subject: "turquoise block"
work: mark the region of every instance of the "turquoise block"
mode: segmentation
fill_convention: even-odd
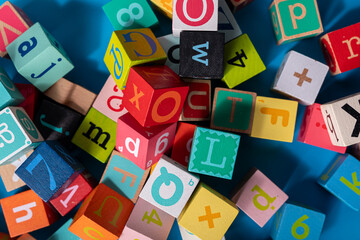
[[[54,38],[51,34],[46,31],[38,22],[32,26],[15,40],[6,48],[10,57],[14,63],[17,70],[21,75],[29,81],[41,91],[45,91],[74,68],[73,64],[63,48]]]
[[[12,106],[20,104],[24,99],[23,95],[20,92],[13,83],[5,71],[1,66],[0,69],[0,110],[8,106]]]
[[[59,228],[48,240],[65,240],[63,239],[70,240],[79,240],[80,238],[68,230],[68,229],[71,224],[73,220],[74,219],[69,219],[66,223]]]

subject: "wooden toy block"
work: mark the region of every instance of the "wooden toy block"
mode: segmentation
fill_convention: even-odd
[[[33,120],[35,114],[35,110],[37,106],[38,99],[38,95],[39,91],[31,84],[25,84],[15,83],[15,85],[20,92],[23,96],[25,100],[17,106],[22,107],[23,107],[30,118],[31,119]]]
[[[34,237],[27,233],[24,234],[17,238],[17,240],[36,240]]]
[[[124,197],[105,185],[100,183],[85,200],[76,214],[72,223],[69,228],[70,231],[79,237],[84,240],[91,240],[95,238],[100,238],[108,240],[117,240],[121,234],[126,223],[134,206],[134,204],[128,199]]]
[[[302,39],[317,36],[323,32],[323,28],[316,0],[274,0],[270,6],[269,9],[276,38],[277,44],[280,45],[280,44]]]
[[[360,209],[360,187],[359,189],[360,184],[357,177],[360,173],[360,163],[357,159],[350,155],[340,155],[335,162],[328,167],[321,176],[318,183],[332,194],[354,210],[359,211]]]
[[[230,41],[235,38],[239,37],[242,33],[242,32],[237,22],[228,5],[225,0],[219,0],[218,7],[218,31],[224,33],[225,35],[225,43],[229,42]]]
[[[141,198],[172,216],[177,218],[180,214],[196,187],[199,181],[198,177],[188,172],[185,167],[165,156],[163,156],[158,163],[153,172],[150,176],[140,194],[140,198]]]
[[[213,79],[221,79],[224,74],[224,50],[225,34],[218,32],[193,32],[188,31],[180,33],[180,57],[179,74],[181,77],[190,78]]]
[[[252,0],[228,0],[228,2],[230,6],[230,7],[233,11],[234,12],[235,12],[244,7],[248,5],[250,3],[254,1]]]
[[[19,73],[41,91],[44,92],[56,82],[74,68],[74,67],[66,52],[57,40],[38,23],[35,23],[25,32],[8,45],[6,49],[16,68]]]
[[[183,79],[189,86],[189,90],[179,121],[205,121],[210,119],[211,103],[211,81],[209,80],[184,79]]]
[[[0,240],[12,240],[12,238],[10,238],[10,236],[8,234],[0,232]]]
[[[125,88],[131,66],[143,64],[156,64],[161,65],[165,63],[167,58],[166,54],[159,43],[151,30],[147,28],[142,29],[128,30],[114,31],[112,35],[104,57],[104,61],[110,73],[121,91]]]
[[[94,108],[107,117],[111,119],[115,122],[117,122],[117,119],[127,113],[127,111],[123,105],[122,103],[123,99],[123,90],[119,90],[112,76],[110,75],[93,104],[93,108]]]
[[[150,169],[144,170],[139,167],[135,164],[126,158],[118,152],[114,150],[111,155],[108,163],[100,181],[111,188],[129,199],[134,203],[136,203],[141,190],[144,185],[147,178],[149,174]]]
[[[360,67],[358,60],[359,53],[360,49],[357,45],[360,40],[360,36],[358,36],[358,32],[360,28],[360,23],[356,23],[347,27],[328,33],[321,37],[320,41],[323,52],[327,63],[330,68],[331,75],[336,75],[356,68]]]
[[[348,153],[355,157],[355,158],[360,159],[360,143],[356,143],[358,144],[351,145],[348,149],[349,150]]]
[[[214,95],[213,108],[211,118],[211,128],[220,130],[243,133],[250,134],[251,132],[253,122],[254,114],[255,103],[257,94],[253,92],[249,92],[237,90],[232,90],[224,88],[216,88]]]
[[[174,140],[176,129],[176,123],[169,124],[145,128],[140,125],[129,113],[128,113],[118,119],[117,130],[116,149],[135,164],[142,169],[147,169],[157,162],[165,152],[171,148]]]
[[[158,208],[152,205],[144,200],[139,198],[131,214],[124,230],[119,240],[137,239],[148,240],[154,239],[159,240],[166,240],[172,227],[175,218]]]
[[[193,140],[189,162],[188,169],[191,172],[227,179],[231,180],[232,178],[240,142],[240,136],[220,131],[200,127],[196,127]]]
[[[57,220],[57,215],[55,211],[38,197],[32,190],[28,190],[6,198],[1,199],[0,202],[6,222],[11,237],[13,237],[40,229],[48,226]]]
[[[298,101],[304,105],[313,105],[322,85],[328,72],[329,67],[326,65],[308,57],[299,53],[294,51],[290,51],[285,57],[278,71],[274,82],[272,88],[272,90],[294,99]]]
[[[251,78],[264,71],[266,68],[255,48],[247,34],[244,34],[234,39],[226,44],[225,43],[224,61],[224,75],[222,79],[226,84],[229,88],[233,88]]]
[[[17,107],[8,107],[0,111],[0,165],[10,164],[12,162],[36,147],[43,139],[41,135],[35,126],[26,113],[23,108]]]
[[[110,21],[115,30],[121,30],[142,28],[146,28],[154,26],[159,23],[157,18],[149,4],[146,0],[113,0],[103,6],[102,8],[105,13]]]
[[[10,2],[6,0],[0,7],[0,31],[1,35],[0,42],[0,57],[7,55],[6,47],[11,43],[18,37],[28,30],[32,24],[31,20],[27,16],[21,9]]]
[[[281,209],[276,213],[276,219],[272,225],[271,234],[273,240],[306,239],[320,239],[320,236],[325,219],[325,215],[317,211],[301,206],[293,204],[285,203]]]
[[[90,109],[97,95],[94,93],[84,88],[65,79],[66,78],[61,78],[51,87],[44,93],[46,96],[63,105],[65,105],[82,114],[82,115],[86,115]]]
[[[347,148],[333,145],[330,139],[326,124],[322,115],[320,105],[316,103],[307,107],[305,111],[297,139],[298,141],[315,146],[341,153],[345,153]]]
[[[250,136],[260,138],[272,140],[288,142],[292,142],[294,134],[297,111],[298,104],[296,101],[265,97],[261,97],[257,96],[256,100],[254,117],[252,130]]]
[[[63,239],[70,240],[79,240],[79,237],[78,237],[68,230],[68,229],[71,224],[73,220],[71,217],[67,222],[60,227],[56,232],[52,234],[48,240],[65,240]]]
[[[171,157],[174,160],[187,168],[188,166],[191,149],[192,146],[194,133],[197,126],[192,124],[181,122],[178,126],[173,145]]]
[[[124,92],[124,97],[123,102],[124,106],[128,111],[143,127],[148,127],[178,122],[184,104],[189,90],[189,87],[181,80],[179,76],[172,71],[168,66],[143,66],[141,67],[134,67],[130,69],[128,84]]]
[[[180,233],[183,240],[202,240],[195,235],[184,228],[185,227],[179,226]],[[226,240],[224,235],[221,240]]]
[[[201,3],[195,0],[185,1],[187,0],[173,0],[173,9],[172,28],[174,36],[179,37],[181,31],[218,31],[218,0],[205,0],[201,2]]]
[[[157,39],[167,55],[167,59],[165,64],[169,67],[177,74],[179,74],[180,53],[180,38],[176,37],[171,34],[157,38]]]
[[[347,146],[355,144],[360,142],[360,124],[359,120],[360,112],[360,93],[352,95],[321,105],[321,111],[324,119],[326,123],[327,128],[332,144],[336,146]]]
[[[0,66],[0,109],[2,109],[8,106],[14,106],[19,104],[24,101],[24,97],[23,96],[14,84],[10,79],[5,70]],[[1,8],[0,11],[1,13]]]
[[[164,14],[169,18],[172,19],[173,11],[173,0],[151,0],[152,3],[155,8]]]
[[[91,108],[72,139],[72,143],[73,143],[94,157],[102,163],[106,163],[115,146],[116,140],[116,123],[112,120],[93,108]]]
[[[203,183],[200,183],[179,217],[178,220],[179,225],[183,227],[201,239],[218,240],[222,238],[238,214],[239,211],[235,204],[208,186]]]

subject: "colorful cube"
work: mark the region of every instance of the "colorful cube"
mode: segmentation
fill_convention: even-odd
[[[162,47],[166,53],[168,57],[165,64],[169,67],[177,74],[179,74],[180,53],[180,38],[176,37],[171,34],[160,37],[158,38],[157,38]]]
[[[24,97],[23,96],[11,80],[5,71],[1,66],[0,68],[0,109],[2,109],[8,106],[14,106],[19,104],[24,101]]]
[[[230,41],[235,38],[239,37],[242,33],[242,32],[234,16],[225,0],[219,0],[218,7],[218,31],[224,33],[225,35],[225,43],[229,42]]]
[[[187,230],[183,227],[179,225],[179,228],[181,236],[183,240],[202,240],[199,238],[195,235]],[[224,235],[221,239],[222,240],[226,240]]]
[[[192,145],[193,143],[193,139],[194,133],[196,129],[196,125],[191,124],[183,122],[180,122],[178,126],[177,133],[176,133],[173,145],[171,157],[174,160],[187,168],[188,167],[191,150]]]
[[[71,224],[73,220],[71,217],[67,222],[62,225],[57,231],[52,234],[48,240],[64,240],[62,239],[71,240],[79,240],[79,238],[68,230],[68,229]]]
[[[151,0],[152,3],[155,7],[169,18],[172,19],[173,11],[173,0]]]

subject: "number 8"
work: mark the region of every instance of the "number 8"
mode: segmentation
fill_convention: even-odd
[[[128,9],[124,8],[118,11],[117,15],[117,19],[120,25],[124,27],[130,27],[134,22],[134,20],[140,20],[144,15],[144,11],[141,5],[137,3],[133,3],[131,4],[130,4]],[[122,20],[122,16],[125,14],[128,14],[130,18],[128,19],[130,20],[124,21]],[[138,9],[139,13],[138,14],[134,14],[134,9]]]

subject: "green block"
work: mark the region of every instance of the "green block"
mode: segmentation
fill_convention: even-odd
[[[211,176],[228,179],[232,179],[232,177],[236,159],[240,141],[240,136],[238,135],[228,133],[199,127],[197,127],[194,134],[193,143],[189,162],[188,171],[198,173]]]
[[[20,92],[16,87],[2,67],[0,67],[0,110],[8,106],[14,106],[20,104],[24,99],[23,95]]]

